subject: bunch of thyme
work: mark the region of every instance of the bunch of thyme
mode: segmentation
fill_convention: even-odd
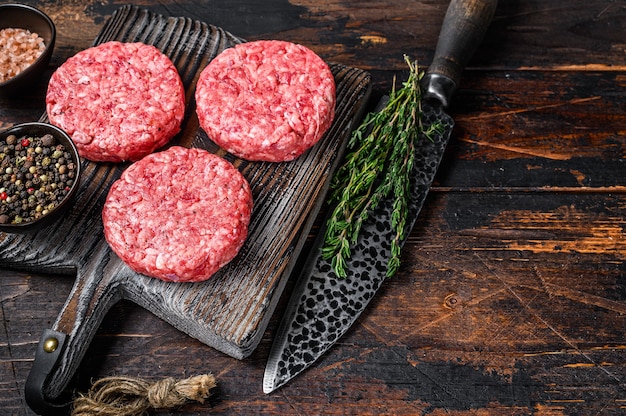
[[[387,265],[387,277],[394,275],[399,267],[401,243],[405,236],[410,194],[410,174],[413,167],[415,144],[421,134],[430,139],[441,129],[441,125],[431,125],[425,132],[422,120],[421,92],[420,81],[425,73],[418,68],[417,64],[405,56],[405,60],[409,67],[409,76],[400,89],[395,89],[395,81],[387,103],[383,109],[378,112],[369,113],[358,128],[352,134],[348,143],[348,152],[343,163],[339,168],[331,181],[330,202],[336,204],[328,221],[322,249],[322,257],[331,261],[332,268],[339,278],[346,278],[346,261],[351,255],[351,245],[356,242],[363,223],[383,199],[393,197],[392,226],[395,235],[391,242],[391,256]]]

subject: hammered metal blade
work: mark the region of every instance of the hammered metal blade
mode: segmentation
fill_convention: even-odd
[[[391,241],[394,235],[391,224],[392,201],[388,199],[381,202],[380,206],[367,220],[357,242],[352,248],[352,254],[347,266],[347,278],[338,279],[331,269],[330,262],[323,259],[320,253],[325,227],[320,230],[312,251],[296,284],[270,353],[264,376],[263,389],[266,394],[280,387],[314,363],[324,353],[352,326],[374,296],[386,276],[387,262],[391,255]],[[411,196],[406,236],[410,234],[429,190],[450,137],[454,122],[440,106],[432,107],[424,102],[425,128],[436,122],[441,122],[444,128],[442,134],[436,135],[432,141],[422,137],[417,144],[411,187]]]

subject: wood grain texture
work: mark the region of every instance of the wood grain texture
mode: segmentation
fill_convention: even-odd
[[[255,352],[243,360],[236,360],[185,334],[141,306],[122,299],[104,318],[69,387],[85,392],[94,379],[119,374],[155,379],[213,372],[219,384],[209,402],[153,414],[199,415],[270,414],[383,415],[559,415],[620,415],[626,411],[626,340],[625,336],[626,272],[624,257],[625,169],[626,7],[615,0],[500,1],[486,38],[465,71],[450,113],[457,123],[434,186],[405,248],[401,272],[385,285],[351,331],[311,369],[272,395],[263,395],[261,383],[267,355],[293,282],[289,281]],[[263,2],[236,0],[140,2],[154,12],[203,20],[247,39],[276,38],[303,42],[329,61],[367,70],[372,76],[373,101],[406,73],[401,55],[410,53],[427,66],[432,56],[447,0],[350,1],[274,0]],[[54,269],[44,274],[10,270],[0,270],[0,314],[4,322],[0,337],[0,408],[9,415],[33,415],[24,402],[23,390],[42,328],[51,328],[74,283],[73,275]],[[108,16],[122,4],[116,1],[33,1],[26,2],[50,11],[60,26],[59,45],[50,69],[93,41]],[[37,119],[42,113],[45,77],[33,91],[16,101],[0,100],[0,126]],[[314,224],[302,251],[306,252],[318,226]]]

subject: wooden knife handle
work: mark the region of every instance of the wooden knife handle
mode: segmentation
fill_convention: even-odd
[[[459,84],[462,72],[478,46],[482,40],[495,12],[497,5],[497,0],[451,0],[444,19],[437,44],[434,58],[428,69],[423,83],[425,97],[437,99],[446,108],[449,104],[451,99]]]
[[[45,330],[40,340],[33,365],[25,384],[25,398],[32,410],[42,415],[67,414],[71,398],[63,397],[64,391],[74,375],[94,336],[104,317],[111,307],[122,298],[121,282],[133,273],[109,249],[104,240],[94,251],[88,264],[78,272],[78,276],[70,294],[52,329]]]

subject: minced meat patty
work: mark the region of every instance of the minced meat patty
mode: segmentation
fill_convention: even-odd
[[[65,61],[53,74],[49,82],[46,98],[47,113],[51,123],[63,128],[73,139],[81,156],[92,161],[108,161],[112,162],[135,161],[161,147],[180,131],[185,109],[185,90],[176,68],[169,58],[155,47],[141,43],[124,43],[112,41],[82,51]]]
[[[329,67],[319,56],[304,46],[288,42],[275,40],[264,40],[240,44],[225,50],[209,63],[200,75],[196,90],[197,113],[201,126],[215,143],[236,156],[246,160],[278,162],[293,160],[317,143],[331,125],[335,109],[335,81]]]
[[[181,281],[194,282],[206,280],[235,257],[246,239],[253,205],[251,190],[247,181],[233,165],[224,159],[201,149],[173,146],[167,150],[151,154],[129,166],[112,186],[107,196],[102,214],[106,239],[113,250],[127,265],[137,272],[167,281]]]

